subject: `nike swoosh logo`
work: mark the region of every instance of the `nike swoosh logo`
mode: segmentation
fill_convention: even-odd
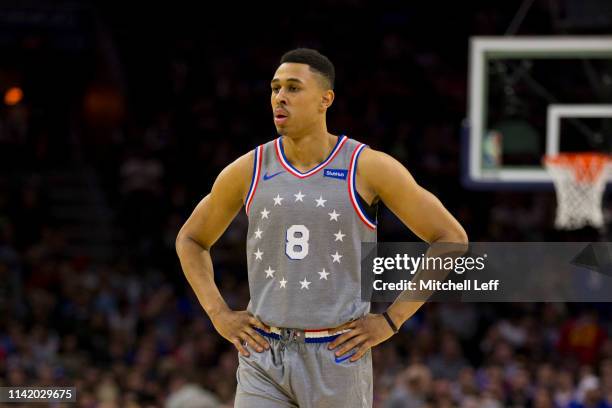
[[[263,180],[268,180],[280,174],[286,172],[284,171],[279,171],[279,172],[269,175],[266,172],[263,176]]]
[[[354,355],[356,353],[351,353],[353,354],[350,354],[338,357],[335,357],[335,362],[338,363],[339,363],[348,359]]]

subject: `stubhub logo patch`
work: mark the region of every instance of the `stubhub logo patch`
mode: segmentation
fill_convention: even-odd
[[[324,172],[324,177],[329,177],[344,180],[346,180],[348,171],[347,169],[325,169]]]

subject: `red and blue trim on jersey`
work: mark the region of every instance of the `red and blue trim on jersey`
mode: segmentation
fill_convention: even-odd
[[[248,193],[246,198],[245,207],[246,214],[248,215],[249,213],[250,206],[252,203],[253,198],[258,185],[259,180],[261,171],[263,156],[263,145],[259,145],[254,151],[254,156],[253,173],[251,182]]]
[[[376,220],[370,220],[357,198],[356,184],[355,183],[357,167],[357,163],[359,156],[363,150],[367,145],[363,144],[359,144],[355,149],[352,155],[349,168],[348,183],[348,188],[349,192],[350,200],[355,210],[359,217],[364,223],[368,228],[375,230],[377,226],[376,224]]]
[[[301,172],[292,166],[286,158],[284,152],[282,141],[282,136],[276,139],[275,146],[277,157],[281,165],[290,173],[298,178],[303,179],[313,175],[330,163],[336,156],[348,139],[348,136],[343,135],[338,138],[337,143],[328,156],[324,161],[312,169],[306,172]]]

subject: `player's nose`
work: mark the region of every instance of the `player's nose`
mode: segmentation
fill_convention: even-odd
[[[287,93],[284,89],[285,88],[281,88],[273,97],[273,101],[275,102],[275,106],[279,106],[278,105],[287,103],[288,100]]]

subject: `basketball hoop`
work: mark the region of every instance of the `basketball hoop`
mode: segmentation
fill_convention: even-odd
[[[543,160],[546,168],[552,177],[557,197],[557,210],[555,224],[556,229],[571,230],[578,229],[588,225],[598,228],[603,226],[602,198],[608,173],[612,163],[610,155],[599,153],[564,153],[556,155],[545,156]]]

